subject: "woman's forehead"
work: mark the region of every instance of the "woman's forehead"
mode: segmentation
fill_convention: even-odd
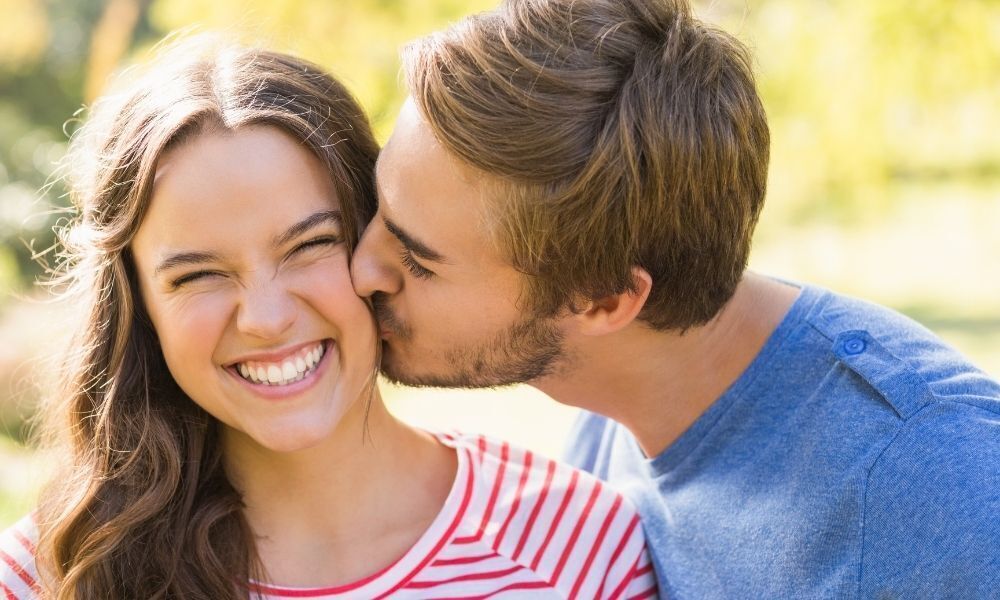
[[[151,200],[139,230],[155,233],[154,237],[186,241],[255,234],[267,235],[291,226],[301,219],[318,212],[339,210],[339,203],[329,175],[319,160],[295,138],[274,127],[254,126],[231,131],[217,131],[200,134],[166,153],[158,164]]]

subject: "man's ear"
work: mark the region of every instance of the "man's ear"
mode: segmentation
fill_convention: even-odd
[[[587,301],[583,303],[575,317],[579,325],[579,331],[585,335],[597,336],[619,331],[634,321],[644,306],[648,298],[652,285],[651,277],[647,271],[635,265],[632,269],[632,275],[634,283],[634,291],[626,291],[621,293]]]

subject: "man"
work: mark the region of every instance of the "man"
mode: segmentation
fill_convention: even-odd
[[[408,46],[404,60],[410,95],[378,164],[379,209],[353,259],[356,290],[372,298],[383,331],[385,375],[412,385],[487,386],[526,381],[561,402],[585,409],[568,452],[570,461],[621,488],[641,510],[663,594],[676,598],[997,597],[1000,581],[1000,386],[920,326],[882,307],[745,271],[751,236],[764,196],[770,135],[745,48],[732,37],[697,20],[682,0],[513,0]]]

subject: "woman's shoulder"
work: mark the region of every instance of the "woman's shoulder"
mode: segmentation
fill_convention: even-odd
[[[446,443],[465,453],[472,466],[472,483],[474,488],[471,515],[482,514],[486,535],[493,533],[501,538],[493,541],[497,547],[504,546],[514,538],[519,539],[514,545],[550,544],[563,547],[567,544],[589,547],[611,545],[612,553],[620,542],[628,546],[628,554],[638,553],[644,544],[638,513],[633,504],[616,490],[592,475],[514,444],[485,435],[452,433],[447,435]]]
[[[27,515],[0,534],[0,597],[17,600],[36,599],[40,594],[35,556],[38,539],[38,530],[32,515]]]
[[[593,475],[561,462],[508,442],[485,435],[450,432],[436,435],[444,443],[465,454],[474,467],[476,485],[490,487],[497,490],[497,501],[504,499],[510,502],[553,495],[566,499],[567,507],[590,508],[607,505],[630,517],[636,516],[637,512],[631,503],[618,492]]]
[[[442,442],[455,448],[469,466],[469,479],[473,489],[463,525],[454,540],[465,548],[476,541],[494,553],[522,566],[567,592],[589,590],[592,597],[603,597],[594,590],[610,591],[622,586],[656,587],[648,566],[649,559],[637,511],[625,497],[592,475],[513,444],[484,435],[450,433],[437,435]]]

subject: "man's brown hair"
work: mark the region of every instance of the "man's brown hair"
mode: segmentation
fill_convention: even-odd
[[[527,276],[530,307],[539,315],[552,315],[581,298],[591,299],[634,289],[633,265],[650,273],[654,286],[639,318],[658,330],[683,329],[708,322],[731,297],[747,263],[751,237],[765,194],[769,148],[767,120],[754,83],[749,52],[737,39],[696,19],[685,0],[508,0],[492,11],[470,16],[447,30],[412,42],[404,51],[404,67],[411,94],[444,148],[495,181],[494,230],[503,253]]]

